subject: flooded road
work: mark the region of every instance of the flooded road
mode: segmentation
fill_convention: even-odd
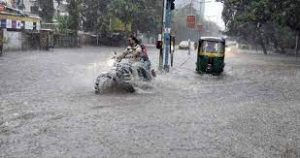
[[[122,49],[113,47],[89,48],[75,49],[58,49],[48,52],[14,52],[5,54],[0,60],[0,157],[126,157],[248,157],[295,158],[300,156],[300,62],[291,57],[276,55],[267,56],[255,54],[227,54],[225,72],[220,76],[200,75],[195,72],[196,55],[189,56],[186,51],[178,50],[175,55],[174,66],[168,74],[161,74],[150,84],[141,88],[134,94],[115,92],[102,95],[94,94],[94,82],[98,74],[109,69],[106,62],[111,56],[113,51],[118,51]],[[149,47],[149,54],[156,69],[158,62],[158,50]]]

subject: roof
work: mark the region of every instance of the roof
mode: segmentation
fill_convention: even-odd
[[[3,19],[19,20],[22,21],[33,21],[37,22],[41,20],[39,16],[34,15],[30,15],[20,10],[5,6],[5,11],[1,11],[0,13],[0,17]]]
[[[225,39],[220,37],[201,37],[201,40],[211,41],[218,42],[225,42]]]
[[[40,22],[40,18],[39,17],[27,16],[20,15],[16,14],[6,13],[2,12],[1,14],[0,12],[0,19],[9,19],[13,20],[26,21]]]

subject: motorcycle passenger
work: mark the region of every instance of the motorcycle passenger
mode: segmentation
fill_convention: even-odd
[[[141,59],[141,63],[142,61],[146,70],[150,71],[151,67],[151,62],[148,55],[147,50],[144,44],[142,44],[141,40],[140,42],[140,46],[141,44],[142,51],[140,55]]]

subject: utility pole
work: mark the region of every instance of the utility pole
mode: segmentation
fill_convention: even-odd
[[[164,60],[163,67],[166,72],[169,72],[170,65],[169,64],[169,55],[171,52],[171,44],[170,46],[171,40],[171,27],[172,19],[171,21],[172,15],[172,10],[176,8],[175,7],[174,1],[176,0],[164,0],[164,4],[163,29],[163,51],[164,53],[163,58]]]
[[[295,51],[295,55],[297,60],[298,57],[297,52],[298,54],[299,40],[299,33],[297,33],[296,38]]]
[[[191,31],[192,33],[191,28],[189,28],[189,32],[188,30],[189,34],[188,43],[188,55],[192,54],[191,53],[191,41],[190,36],[191,38]],[[193,1],[191,0],[190,3],[190,15],[194,14],[192,12],[192,5]]]

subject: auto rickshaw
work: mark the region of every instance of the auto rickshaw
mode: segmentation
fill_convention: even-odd
[[[222,73],[225,65],[224,63],[225,53],[225,39],[216,37],[202,37],[199,41],[197,56],[196,71],[201,74],[203,73],[207,73],[215,75],[218,75]]]

